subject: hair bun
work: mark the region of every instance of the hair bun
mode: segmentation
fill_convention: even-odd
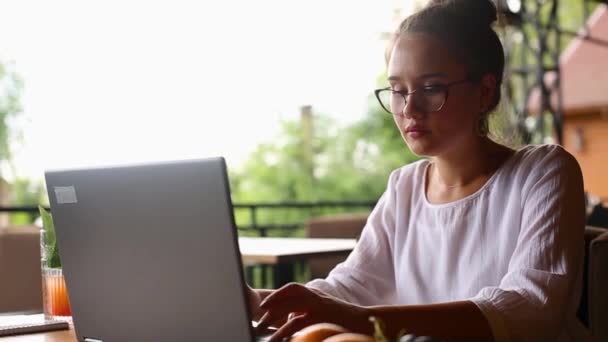
[[[427,7],[436,6],[441,7],[455,16],[460,17],[468,23],[485,26],[491,26],[497,19],[497,8],[493,1],[489,0],[430,0]]]

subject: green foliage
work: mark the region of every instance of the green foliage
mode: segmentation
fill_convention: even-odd
[[[371,323],[372,322],[374,329],[374,338],[375,342],[390,342],[390,339],[386,335],[385,330],[386,332],[386,326],[384,322],[380,319],[374,316],[368,317]],[[399,333],[398,333],[395,341],[400,342],[409,336],[414,336],[412,335],[406,335],[405,329],[401,329]]]
[[[61,263],[59,255],[59,250],[56,242],[56,238],[54,225],[53,221],[52,216],[44,207],[40,206],[39,207],[40,214],[43,222],[43,239],[44,245],[43,254],[44,252],[43,260],[46,260],[46,266],[53,268],[57,268],[61,267]]]
[[[10,120],[20,114],[22,110],[20,102],[20,97],[23,86],[22,81],[15,72],[12,64],[8,64],[0,62],[0,163],[10,161],[11,157],[10,140],[12,136],[9,131],[9,124]],[[38,203],[38,198],[30,197],[28,192],[29,182],[18,178],[12,186],[15,192],[15,197],[12,204],[17,205],[24,205],[32,203]],[[10,215],[11,224],[27,224],[32,223],[35,218],[34,215],[21,213]]]
[[[0,162],[11,161],[11,148],[10,150],[11,137],[15,136],[14,132],[10,133],[11,127],[9,127],[10,120],[21,114],[22,110],[20,98],[23,88],[23,82],[20,77],[16,74],[13,63],[2,63],[0,60]],[[17,178],[12,182],[11,186],[12,194],[11,205],[18,206],[23,206],[32,205],[32,203],[39,203],[44,191],[41,184],[33,184],[29,179]],[[10,222],[15,225],[30,224],[34,222],[38,215],[31,213],[15,213],[10,216]]]
[[[22,81],[14,71],[12,65],[0,62],[0,161],[5,161],[10,159],[9,136],[8,120],[12,117],[14,117],[19,114],[22,110],[20,102],[20,97],[23,86]]]
[[[373,316],[368,319],[373,323],[374,329],[374,340],[377,342],[389,342],[389,339],[386,337],[385,332],[386,328],[384,322],[377,318]]]
[[[13,206],[19,207],[22,206],[29,206],[35,203],[40,203],[44,195],[44,190],[41,183],[34,183],[30,180],[25,178],[17,178],[11,183],[12,197],[11,201]],[[10,216],[11,225],[23,225],[32,224],[37,219],[38,215],[34,213],[15,213]]]

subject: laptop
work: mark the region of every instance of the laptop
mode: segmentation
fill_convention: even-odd
[[[56,231],[56,235],[70,299],[75,331],[79,341],[259,341],[268,339],[254,336],[246,292],[225,162],[222,157],[208,159],[49,171],[45,173],[47,188]]]

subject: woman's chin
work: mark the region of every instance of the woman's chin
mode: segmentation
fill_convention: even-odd
[[[415,154],[415,155],[420,157],[431,156],[433,155],[433,149],[431,145],[427,142],[423,142],[419,140],[415,140],[413,141],[406,139],[404,139],[410,151]]]

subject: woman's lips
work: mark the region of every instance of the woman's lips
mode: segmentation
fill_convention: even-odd
[[[408,137],[415,138],[419,138],[424,136],[430,133],[430,130],[420,126],[410,126],[405,129],[405,132]]]

